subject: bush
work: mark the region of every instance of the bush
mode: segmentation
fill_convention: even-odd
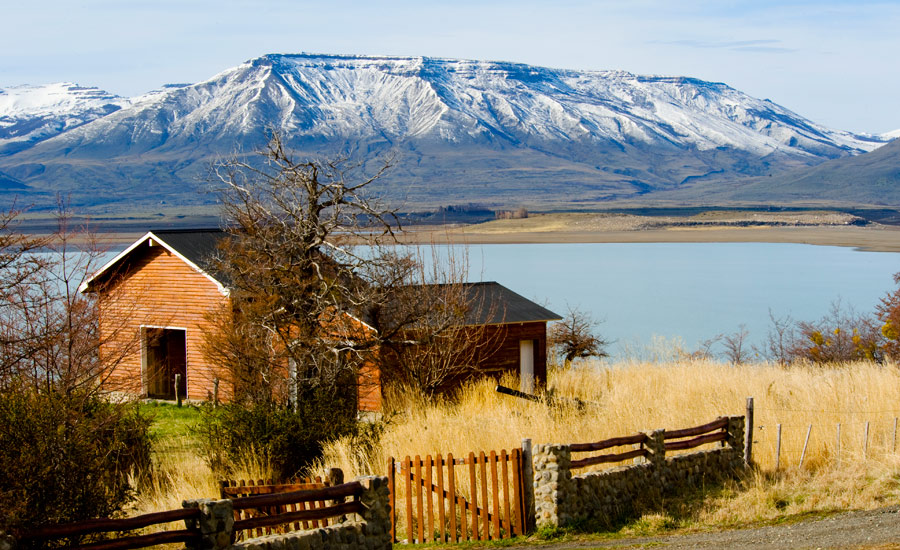
[[[150,419],[140,414],[135,405],[107,403],[95,395],[79,392],[61,392],[54,388],[38,390],[32,386],[12,384],[0,392],[0,520],[0,530],[12,531],[29,529],[40,525],[62,523],[115,515],[130,501],[135,491],[128,479],[136,480],[150,472]]]
[[[838,301],[832,305],[830,312],[818,321],[797,323],[797,337],[790,346],[789,354],[794,360],[798,359],[820,364],[848,362],[862,360],[880,360],[882,356],[882,344],[883,340],[875,319],[871,315],[857,314],[851,309],[843,309]]]
[[[227,476],[233,473],[236,465],[261,464],[270,468],[273,475],[279,478],[288,478],[308,468],[313,461],[321,456],[324,444],[342,436],[354,433],[357,426],[355,418],[355,396],[352,391],[344,395],[319,388],[302,389],[297,405],[270,401],[230,403],[217,407],[207,406],[202,409],[198,431],[208,463],[217,474]]]

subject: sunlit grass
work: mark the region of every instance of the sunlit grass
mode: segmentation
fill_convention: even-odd
[[[452,452],[456,457],[472,451],[509,449],[521,445],[523,437],[538,443],[588,442],[660,428],[675,429],[706,423],[721,415],[744,415],[747,396],[755,399],[754,460],[758,468],[739,481],[681,502],[671,498],[664,509],[656,510],[628,528],[638,532],[673,528],[728,526],[771,521],[804,514],[881,507],[899,498],[900,459],[894,448],[894,418],[900,416],[900,370],[897,366],[862,363],[834,367],[758,365],[735,366],[709,361],[671,360],[661,363],[636,361],[617,363],[587,362],[569,370],[552,369],[548,384],[558,405],[530,402],[494,392],[495,382],[483,381],[467,385],[452,399],[427,401],[410,392],[394,392],[386,396],[384,431],[375,446],[360,446],[357,439],[345,438],[328,444],[318,468],[340,467],[348,481],[359,475],[386,474],[389,458]],[[183,499],[218,496],[218,481],[198,453],[199,448],[190,429],[196,414],[159,405],[154,430],[158,435],[155,482],[140,493],[135,509],[139,513],[179,508]],[[235,478],[268,478],[263,466],[246,463]],[[775,472],[776,425],[782,424],[780,470]],[[809,425],[813,425],[802,469],[798,464]],[[576,398],[585,403],[583,407],[566,404]],[[841,424],[840,453],[837,442],[837,423]],[[868,440],[865,435],[866,420],[869,424]],[[516,387],[515,379],[504,383]]]

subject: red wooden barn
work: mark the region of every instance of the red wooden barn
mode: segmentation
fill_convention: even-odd
[[[110,375],[108,383],[112,389],[136,396],[166,399],[175,398],[175,374],[181,374],[180,394],[194,400],[211,400],[215,381],[219,377],[215,366],[207,362],[202,352],[203,334],[212,328],[207,316],[229,299],[228,285],[205,267],[226,234],[220,230],[155,230],[147,233],[101,268],[82,287],[82,292],[96,293],[99,301],[101,334],[107,347],[122,349],[123,358]],[[492,307],[480,308],[465,321],[473,325],[486,325],[499,336],[495,351],[477,367],[486,374],[514,371],[521,376],[525,389],[532,381],[541,386],[546,376],[546,322],[561,319],[558,315],[494,282],[468,284],[466,291]],[[358,395],[358,408],[364,411],[380,410],[381,392],[379,388]],[[230,392],[224,387],[223,396]]]

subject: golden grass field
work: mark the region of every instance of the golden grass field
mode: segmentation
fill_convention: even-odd
[[[894,439],[895,418],[900,416],[900,367],[865,363],[826,367],[753,364],[736,366],[710,361],[675,360],[658,363],[636,362],[585,362],[572,369],[551,369],[548,386],[556,397],[582,399],[586,407],[554,406],[525,401],[496,393],[492,382],[484,381],[465,386],[455,399],[429,402],[398,392],[388,398],[385,429],[378,445],[367,451],[350,438],[329,443],[320,467],[342,467],[348,480],[359,474],[385,474],[389,458],[452,452],[458,456],[470,451],[510,449],[530,437],[534,443],[587,442],[659,428],[684,428],[711,421],[718,416],[743,414],[747,396],[755,398],[754,459],[759,468],[740,482],[710,493],[690,506],[675,505],[644,518],[643,523],[697,527],[746,524],[812,512],[874,508],[893,502],[900,496],[900,465]],[[136,513],[178,508],[182,499],[217,495],[216,480],[188,443],[180,451],[167,453],[160,459],[158,481],[139,496]],[[246,464],[238,477],[267,478],[264,466]],[[776,425],[781,424],[783,439],[779,472],[775,472]],[[802,469],[797,466],[809,425],[812,429]],[[840,457],[837,450],[837,423],[841,425]],[[868,441],[864,424],[869,421]]]

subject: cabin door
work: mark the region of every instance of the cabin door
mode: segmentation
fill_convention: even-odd
[[[534,368],[535,340],[520,340],[520,391],[530,393],[534,393]]]
[[[175,390],[176,375],[180,374],[180,380],[178,394],[184,397],[186,393],[186,330],[176,329],[146,328],[144,339],[145,361],[145,376],[148,397],[162,399],[176,399]]]

